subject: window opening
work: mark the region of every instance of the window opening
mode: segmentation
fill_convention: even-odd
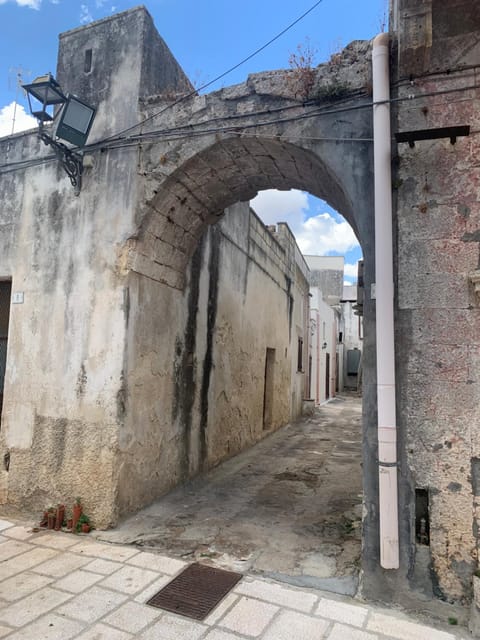
[[[92,49],[88,49],[85,51],[84,66],[84,71],[85,73],[89,73],[91,71],[92,67]]]
[[[429,532],[430,528],[429,521],[429,497],[427,489],[415,489],[415,526],[416,540],[418,544],[426,545],[430,545]]]

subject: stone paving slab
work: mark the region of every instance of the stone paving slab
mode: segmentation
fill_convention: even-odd
[[[145,605],[146,601],[185,567],[186,563],[161,555],[122,545],[99,543],[88,536],[45,531],[35,532],[26,524],[0,520],[0,638],[10,640],[262,640],[465,640],[471,637],[467,630],[431,620],[431,624],[395,609],[389,609],[311,589],[293,587],[260,578],[244,577],[204,621],[199,622]]]

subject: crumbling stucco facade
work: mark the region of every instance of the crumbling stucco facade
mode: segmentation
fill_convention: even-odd
[[[277,327],[279,343],[269,344],[267,319],[259,317],[252,358],[251,330],[232,312],[241,295],[247,318],[256,313],[256,297],[272,308],[282,305],[282,317],[295,280],[300,284],[302,269],[280,241],[277,255],[289,276],[266,293],[239,269],[240,254],[262,271],[265,247],[246,248],[244,235],[254,219],[245,211],[234,224],[235,251],[218,223],[227,208],[251,200],[261,188],[301,189],[326,200],[351,223],[364,252],[363,429],[364,454],[363,591],[366,596],[415,601],[419,592],[434,592],[449,600],[469,599],[472,572],[477,566],[480,383],[479,366],[480,310],[472,275],[479,267],[478,153],[475,134],[452,143],[447,139],[394,147],[394,178],[397,393],[401,568],[385,572],[379,565],[375,355],[375,301],[370,294],[374,270],[373,177],[370,43],[354,43],[317,71],[310,102],[292,91],[292,75],[283,71],[252,75],[245,83],[205,96],[194,95],[171,107],[172,99],[190,92],[192,87],[155,31],[146,9],[139,8],[61,35],[57,78],[62,86],[98,107],[81,194],[76,198],[58,163],[48,157],[34,132],[1,139],[0,277],[12,280],[12,291],[24,293],[23,303],[11,306],[0,446],[1,450],[0,491],[2,502],[33,509],[62,498],[81,495],[100,527],[114,524],[121,514],[140,507],[186,476],[261,438],[262,411],[259,402],[237,407],[233,389],[246,383],[242,363],[249,366],[254,380],[269,348],[275,350],[274,365],[290,390],[271,415],[271,427],[290,417],[300,402],[292,397],[292,342],[302,314],[290,326]],[[457,0],[447,5],[456,8],[454,20],[440,0],[392,2],[392,89],[395,102],[393,132],[467,124],[477,130],[480,15],[474,0]],[[416,494],[429,497],[429,546],[416,544]],[[234,333],[238,342],[235,360],[217,357]],[[220,425],[238,420],[254,424],[249,432],[223,431]],[[238,294],[230,291],[219,261],[229,272]],[[91,51],[92,69],[86,73],[81,52]],[[215,300],[214,274],[224,293]],[[280,349],[287,349],[288,365],[282,361]]]

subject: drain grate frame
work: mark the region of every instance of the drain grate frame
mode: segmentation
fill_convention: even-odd
[[[193,563],[185,569],[168,584],[146,602],[145,604],[197,620],[204,620],[208,615],[242,578],[242,574],[197,563]]]

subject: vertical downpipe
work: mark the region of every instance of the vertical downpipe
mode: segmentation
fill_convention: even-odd
[[[398,516],[397,460],[395,373],[394,340],[394,301],[391,166],[390,92],[389,79],[389,34],[380,34],[375,39],[373,45],[373,113],[374,152],[376,296],[377,397],[378,411],[379,504],[380,536],[380,565],[386,569],[398,569],[399,563]]]

